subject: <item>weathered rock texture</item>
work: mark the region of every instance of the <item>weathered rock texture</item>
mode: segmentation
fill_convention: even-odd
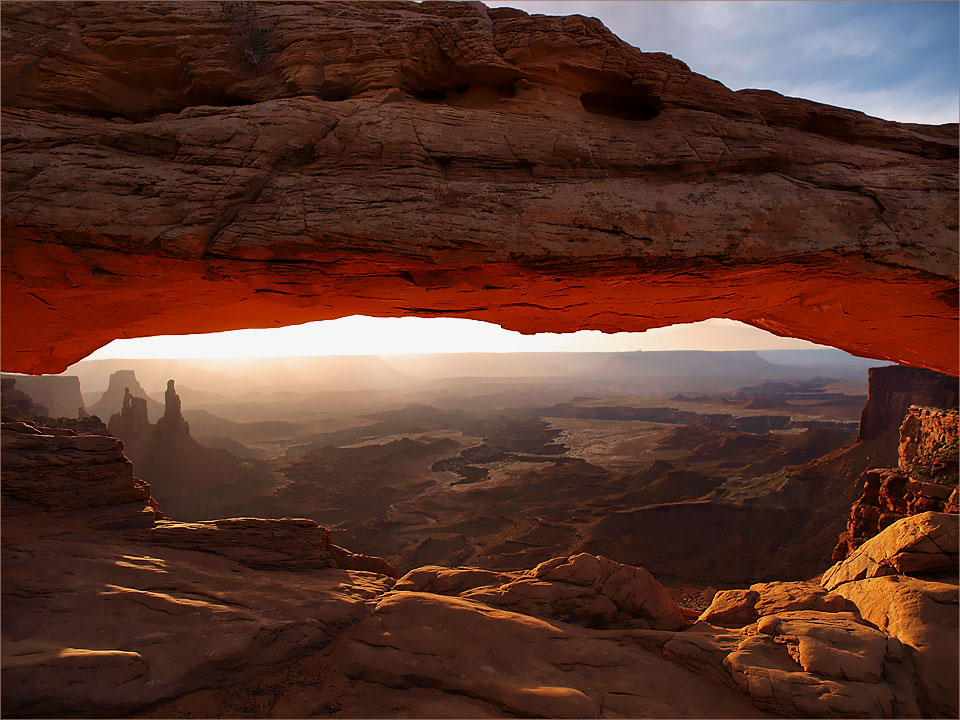
[[[896,522],[858,548],[853,554],[824,573],[821,582],[823,587],[855,603],[863,617],[884,632],[903,643],[906,658],[913,664],[920,712],[926,717],[956,717],[960,711],[958,680],[960,673],[960,636],[958,632],[958,551],[960,547],[960,522],[955,514],[925,512]]]
[[[883,462],[893,466],[897,461],[897,444],[903,419],[912,405],[946,409],[957,407],[960,391],[956,377],[917,368],[888,366],[868,369],[868,398],[861,415],[858,437],[858,441],[878,440],[877,446]]]
[[[46,427],[24,422],[4,422],[0,436],[3,453],[3,517],[54,510],[64,511],[97,509],[134,503],[136,512],[148,504],[150,493],[149,486],[133,476],[133,466],[123,454],[123,444],[110,435],[79,435],[74,430],[55,427]]]
[[[393,569],[381,559],[358,556],[330,544],[330,532],[309,520],[233,519],[194,525],[161,520],[147,485],[135,477],[119,441],[93,420],[103,434],[79,435],[71,427],[13,422],[3,423],[3,574],[2,709],[4,716],[125,716],[158,701],[204,687],[233,684],[327,645],[343,628],[365,616],[366,604],[393,585],[384,572]],[[345,570],[361,566],[378,574]],[[59,425],[82,425],[76,419]]]
[[[681,610],[667,592],[645,569],[622,564],[603,557],[582,553],[574,556],[555,558],[540,564],[531,570],[500,573],[474,568],[448,568],[429,566],[413,570],[398,581],[395,590],[455,595],[516,612],[599,628],[640,628],[662,630],[680,630],[685,624]]]
[[[537,16],[473,3],[7,3],[3,11],[3,367],[11,371],[56,372],[114,338],[297,323],[352,314],[472,317],[521,331],[634,330],[724,316],[865,355],[957,373],[957,127],[890,123],[855,112],[757,90],[731,91],[665,54],[643,52],[620,41],[594,18]]]
[[[911,406],[900,427],[899,466],[895,469],[868,469],[859,479],[864,493],[852,505],[846,527],[833,552],[833,560],[842,560],[863,543],[897,520],[928,511],[958,513],[958,409],[943,410]]]

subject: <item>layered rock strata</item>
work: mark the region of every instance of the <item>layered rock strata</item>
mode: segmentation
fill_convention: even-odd
[[[580,16],[550,17],[468,3],[149,3],[13,3],[5,11],[2,55],[4,188],[2,215],[3,367],[11,371],[56,372],[114,338],[290,324],[354,314],[471,317],[525,332],[594,329],[619,332],[722,316],[870,356],[957,373],[957,127],[903,124],[762,90],[731,91],[666,54],[641,52],[618,39],[597,20]]]
[[[867,540],[899,519],[927,511],[958,513],[958,417],[957,409],[943,410],[911,406],[900,427],[899,464],[897,468],[869,469],[860,478],[864,492],[851,508],[846,528],[841,535],[833,552],[833,560],[842,560]]]
[[[912,405],[946,409],[958,407],[958,381],[955,377],[918,368],[895,366],[887,366],[868,369],[868,397],[862,412],[858,435],[858,442],[877,441],[877,452],[884,463],[891,465],[897,461],[896,451],[900,429],[903,419]]]
[[[356,555],[330,544],[330,533],[312,521],[232,519],[199,526],[163,520],[146,484],[136,478],[119,442],[99,422],[100,434],[85,436],[70,428],[18,421],[3,423],[3,577],[2,708],[4,716],[127,716],[156,702],[204,687],[227,685],[256,676],[328,644],[341,630],[366,614],[366,604],[391,586],[390,566],[380,559]],[[338,569],[362,566],[365,571]]]

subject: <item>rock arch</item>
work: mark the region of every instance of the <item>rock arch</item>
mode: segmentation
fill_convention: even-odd
[[[282,325],[354,314],[472,317],[521,331],[634,330],[724,316],[864,355],[957,374],[957,125],[929,126],[887,122],[855,112],[757,90],[731,91],[668,55],[642,52],[621,41],[593,18],[536,16],[474,3],[328,3],[313,5],[288,3],[12,4],[5,8],[3,49],[2,366],[12,372],[57,372],[113,338]]]

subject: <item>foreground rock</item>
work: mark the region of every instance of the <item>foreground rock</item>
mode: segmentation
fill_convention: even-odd
[[[3,423],[3,575],[2,710],[5,716],[123,715],[200,688],[236,683],[325,646],[345,627],[364,616],[366,604],[394,583],[385,573],[393,569],[381,559],[355,555],[330,544],[330,533],[309,520],[225,520],[202,526],[160,520],[148,486],[134,476],[120,444],[96,421],[64,421],[61,425],[95,424],[102,429],[99,435],[79,434],[73,428],[21,422]],[[342,567],[361,567],[375,572],[347,571]]]
[[[241,681],[328,644],[341,629],[363,616],[366,601],[385,591],[392,582],[382,575],[329,569],[315,573],[255,570],[217,555],[98,537],[66,516],[38,531],[36,520],[26,517],[5,521],[3,551],[3,714],[9,716],[111,715],[132,713],[162,699],[175,697],[196,689]]]
[[[450,569],[435,567],[415,569],[400,579],[395,589],[412,591],[425,590],[445,594],[458,594],[462,597],[525,614],[556,619],[592,627],[633,627],[663,630],[680,630],[685,624],[681,610],[665,590],[645,569],[622,564],[605,558],[583,553],[567,558],[556,558],[540,564],[530,571],[499,573],[472,568]]]
[[[958,541],[960,526],[957,515],[928,512],[898,521],[860,547],[848,558],[829,569],[822,577],[822,586],[855,603],[863,618],[902,642],[915,669],[919,706],[924,716],[955,717],[960,711],[957,679],[960,675],[960,635],[958,631]]]
[[[958,559],[958,517],[954,514],[927,512],[900,520],[863,544],[846,559],[838,563],[824,573],[820,584],[831,591],[846,582],[887,575],[917,575],[929,573],[956,572]]]
[[[700,615],[699,620],[711,624],[725,627],[738,628],[751,624],[765,616],[788,611],[792,612],[810,610],[828,612],[855,610],[855,607],[838,595],[832,594],[815,583],[796,581],[792,582],[771,582],[752,585],[748,590],[728,590],[717,592],[708,608]]]
[[[641,330],[665,323],[727,317],[870,356],[957,373],[957,127],[889,123],[857,112],[756,90],[731,91],[665,54],[644,52],[625,44],[593,18],[540,16],[473,3],[329,3],[316,4],[159,3],[13,3],[3,15],[3,368],[57,372],[113,338],[299,323],[351,314],[442,314],[489,320],[518,331]]]
[[[625,632],[599,632],[499,609],[472,600],[400,591],[380,601],[373,616],[342,635],[331,648],[330,661],[347,676],[391,688],[431,688],[480,700],[511,716],[566,718],[599,717],[760,717],[760,713],[732,689],[705,679],[654,652],[643,649]]]

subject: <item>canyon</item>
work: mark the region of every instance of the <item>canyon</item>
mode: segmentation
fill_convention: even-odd
[[[397,563],[358,550],[357,543],[403,545],[405,533],[377,535],[377,524],[336,523],[332,531],[308,517],[186,519],[169,515],[125,455],[126,444],[109,433],[98,418],[51,419],[5,384],[3,442],[3,712],[8,716],[369,717],[658,716],[678,717],[947,717],[957,713],[957,410],[910,407],[900,427],[897,471],[867,469],[857,481],[851,473],[882,447],[861,420],[859,436],[839,423],[834,449],[809,461],[778,443],[776,432],[757,428],[752,433],[699,423],[674,409],[672,421],[592,420],[612,428],[633,423],[631,450],[616,459],[648,467],[628,487],[597,462],[603,461],[594,427],[590,458],[560,463],[565,475],[544,471],[578,446],[540,417],[489,423],[482,444],[465,448],[440,438],[383,440],[403,434],[404,423],[434,420],[422,431],[441,435],[436,412],[419,405],[340,432],[340,448],[329,445],[332,435],[295,452],[288,480],[272,497],[310,487],[293,470],[335,452],[350,452],[344,465],[331,464],[329,484],[315,472],[312,494],[297,494],[291,507],[308,511],[333,486],[353,505],[354,517],[377,517],[383,480],[411,499],[387,510],[395,524],[405,513],[443,514],[424,488],[428,467],[409,476],[420,489],[402,489],[387,471],[401,458],[463,458],[446,493],[482,513],[456,530],[482,544],[487,523],[513,493],[545,523],[515,553],[495,546],[460,563],[437,524],[430,530],[434,549],[401,552]],[[743,489],[743,510],[784,523],[772,501],[784,502],[813,472],[828,481],[807,501],[822,513],[849,507],[854,489],[865,489],[850,511],[849,528],[863,530],[873,473],[897,472],[905,477],[878,525],[858,534],[828,569],[830,546],[809,541],[795,520],[779,540],[769,527],[747,526],[741,513],[727,530],[673,514],[669,522],[700,523],[694,535],[720,547],[665,547],[650,531],[657,522],[645,517],[617,538],[606,525],[626,508],[682,507],[703,494],[719,513],[724,499],[710,496],[717,480],[698,487],[690,468],[706,461],[714,472],[733,460],[742,469],[745,451],[758,470],[782,481],[773,488]],[[110,427],[136,442],[149,438],[173,457],[194,457],[168,441],[192,437],[173,381],[166,386],[164,415],[152,424],[146,418],[146,402],[127,393]],[[827,399],[828,409],[850,414],[837,394],[813,383],[763,383],[716,395],[682,396],[675,404],[716,404],[727,417],[769,411],[774,399]],[[956,402],[956,381],[941,376],[939,399],[929,371],[885,367],[872,373],[863,418],[876,424],[881,409],[917,397],[947,405]],[[596,506],[595,537],[612,539],[604,548],[542,534]],[[498,464],[535,461],[535,469],[500,486],[500,500],[483,495],[488,478],[461,477],[466,466],[498,473]],[[654,455],[680,447],[688,469],[637,451],[646,445]],[[724,544],[724,534],[752,538],[755,556]],[[349,469],[361,458],[375,472],[355,487]],[[611,404],[591,405],[584,397],[563,405],[610,414]],[[723,589],[696,587],[695,578],[728,579]],[[186,486],[166,489],[193,499],[205,489]],[[825,431],[800,428],[778,442]],[[373,444],[349,444],[357,432]],[[728,557],[721,568],[701,560]],[[936,509],[914,499],[941,499]]]
[[[2,714],[14,717],[957,717],[958,702],[958,128],[893,122],[764,90],[732,91],[668,55],[632,48],[591,17],[546,17],[477,2],[4,3],[0,68],[3,114],[2,259]],[[901,366],[801,371],[750,352],[718,357],[646,352],[517,361],[540,371],[475,373],[498,363],[485,356],[450,359],[459,370],[429,376],[436,359],[300,359],[283,367],[290,377],[326,377],[326,385],[235,386],[211,368],[95,367],[76,362],[116,338],[286,325],[357,314],[473,317],[523,332],[632,331],[720,316]],[[370,386],[344,388],[343,377],[362,365]]]

